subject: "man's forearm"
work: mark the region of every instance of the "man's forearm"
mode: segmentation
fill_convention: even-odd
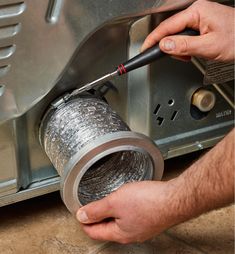
[[[176,224],[199,215],[202,213],[227,205],[234,201],[234,129],[225,138],[181,175],[168,183],[172,185],[172,190],[170,196],[172,213],[174,217],[174,210],[176,218],[171,218]]]

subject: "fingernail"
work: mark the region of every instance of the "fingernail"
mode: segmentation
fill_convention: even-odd
[[[168,39],[164,41],[163,46],[165,50],[169,51],[174,50],[176,46],[175,47],[175,42],[171,40]]]
[[[85,211],[83,210],[79,210],[77,213],[77,219],[82,223],[84,223],[88,221],[88,217]]]

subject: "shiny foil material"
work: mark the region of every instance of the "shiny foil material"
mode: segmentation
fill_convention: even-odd
[[[97,137],[104,136],[110,133],[129,130],[129,128],[113,110],[109,106],[107,103],[100,99],[91,97],[75,97],[69,99],[69,101],[61,103],[57,108],[53,108],[48,111],[41,124],[41,142],[48,156],[60,175],[62,176],[65,167],[71,158],[82,148],[87,144],[94,141]],[[148,156],[136,151],[121,151],[109,155],[101,159],[94,164],[86,171],[79,184],[78,189],[78,198],[83,205],[95,200],[101,199],[115,190],[125,183],[135,181],[144,180],[146,171],[149,167],[150,160]]]
[[[149,168],[149,161],[146,155],[135,151],[126,151],[122,152],[118,152],[105,157],[100,161],[94,164],[85,174],[82,179],[79,186],[78,193],[79,198],[82,204],[86,204],[94,200],[98,200],[106,196],[118,188],[125,183],[137,181],[144,180],[146,169]]]

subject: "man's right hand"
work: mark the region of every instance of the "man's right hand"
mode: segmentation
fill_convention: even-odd
[[[160,41],[160,46],[161,50],[169,54],[182,57],[189,56],[195,56],[221,61],[230,61],[234,60],[234,8],[226,6],[213,2],[202,0],[198,0],[188,8],[165,20],[154,30],[148,35],[142,47],[141,51],[143,51]],[[170,36],[184,30],[186,28],[191,28],[200,31],[200,36],[186,36],[178,35]]]

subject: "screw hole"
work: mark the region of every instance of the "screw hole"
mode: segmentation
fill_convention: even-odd
[[[4,93],[5,89],[5,85],[0,85],[0,95],[1,97]]]
[[[174,99],[170,99],[168,102],[169,107],[170,106],[173,106],[174,104]]]

